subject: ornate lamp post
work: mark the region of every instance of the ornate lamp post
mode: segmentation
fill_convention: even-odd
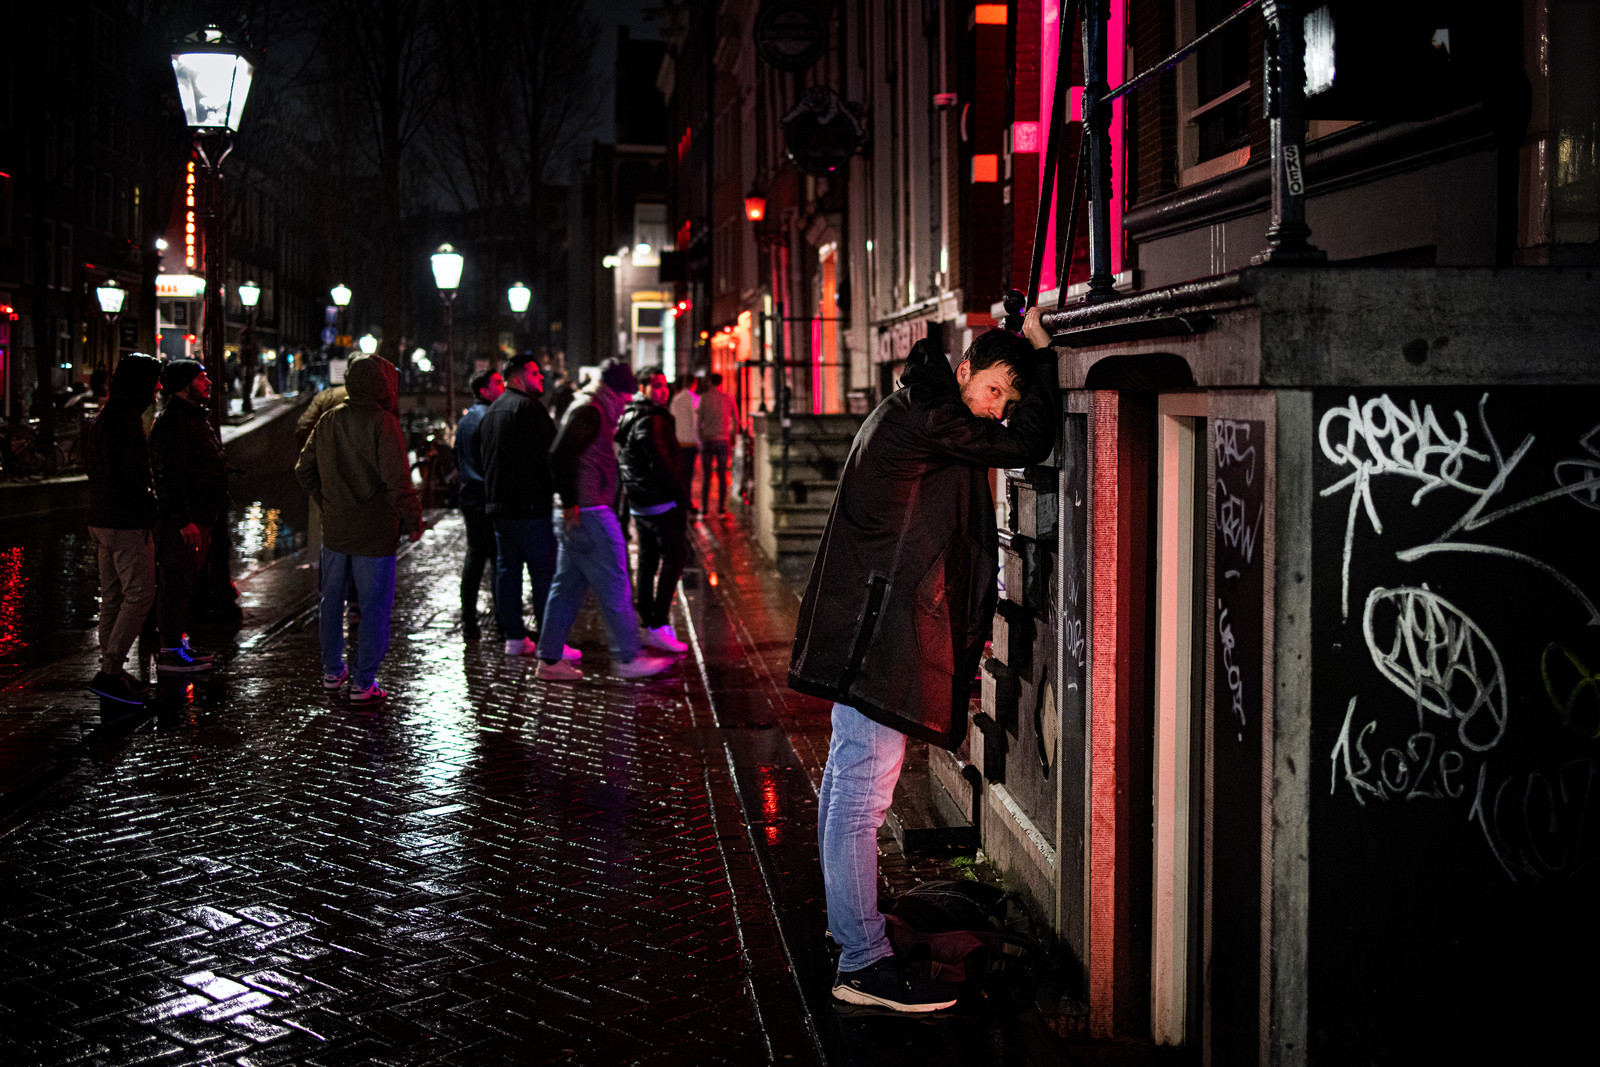
[[[242,411],[246,414],[253,413],[252,395],[258,360],[253,330],[255,313],[261,290],[253,281],[248,280],[237,288],[240,301],[246,312],[246,324],[242,332],[240,342],[240,357],[242,392]]]
[[[446,339],[444,370],[446,393],[446,422],[452,424],[459,414],[455,409],[455,371],[453,357],[453,329],[452,314],[453,300],[461,279],[465,258],[446,242],[431,257],[431,266],[443,304]]]
[[[173,48],[171,59],[186,120],[194,135],[196,152],[206,179],[202,193],[205,276],[204,320],[202,350],[208,375],[214,383],[223,383],[225,229],[222,223],[224,187],[221,164],[232,149],[232,135],[237,132],[253,77],[254,65],[241,45],[214,25],[187,36]],[[212,417],[220,428],[226,389],[214,388],[212,394]]]
[[[127,293],[114,278],[110,278],[96,289],[96,295],[101,309],[107,320],[110,337],[110,351],[106,357],[105,368],[108,373],[112,369],[113,359],[118,347],[115,331],[116,325],[122,311]]]
[[[525,327],[526,314],[531,303],[531,290],[519,280],[509,287],[507,291],[508,304],[516,318],[519,332]],[[522,345],[519,343],[514,346],[518,352],[522,351]]]

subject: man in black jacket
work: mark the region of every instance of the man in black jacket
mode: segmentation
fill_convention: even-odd
[[[100,696],[119,703],[137,705],[150,698],[150,688],[123,668],[128,654],[156,596],[156,558],[153,531],[157,511],[142,415],[154,402],[161,371],[160,361],[138,352],[123,357],[117,364],[108,401],[86,431],[84,452],[89,486],[88,528],[97,548],[101,593],[99,624],[100,668],[89,687]]]
[[[687,645],[679,640],[670,621],[670,606],[683,565],[689,496],[679,479],[679,452],[674,419],[666,405],[672,390],[660,368],[650,367],[638,372],[639,394],[624,408],[615,435],[620,473],[632,518],[638,531],[639,551],[635,587],[635,604],[643,627],[642,644],[671,653],[687,652]]]
[[[211,657],[189,648],[187,637],[191,600],[199,570],[208,557],[213,525],[224,512],[227,501],[226,461],[219,435],[208,414],[211,382],[202,365],[194,360],[174,360],[163,369],[161,380],[166,400],[148,438],[158,510],[156,532],[158,574],[157,619],[161,642],[156,669],[164,673],[186,673],[210,669]]]
[[[522,571],[527,568],[536,621],[542,632],[545,605],[556,562],[557,546],[553,526],[553,485],[546,457],[556,434],[553,421],[539,400],[544,376],[533,354],[521,353],[509,358],[504,367],[505,392],[490,406],[478,426],[479,453],[483,462],[485,511],[494,524],[496,547],[495,607],[507,655],[532,656],[537,648],[529,638],[522,612]],[[572,659],[581,658],[579,651],[566,647],[563,654]]]
[[[1037,464],[1051,453],[1057,421],[1054,378],[1037,372],[1032,349],[1049,345],[1035,308],[1024,326],[1029,342],[997,328],[977,338],[954,372],[936,344],[922,340],[911,351],[899,389],[884,400],[862,425],[847,459],[800,610],[787,683],[800,692],[832,700],[832,737],[819,798],[819,834],[830,932],[842,950],[832,996],[843,1001],[907,1011],[933,1011],[955,1003],[951,987],[913,975],[896,961],[877,907],[877,830],[884,820],[902,764],[906,735],[954,749],[965,734],[969,693],[997,600],[998,543],[988,471]]]
[[[476,400],[458,422],[454,444],[456,467],[459,477],[458,500],[466,527],[467,545],[461,580],[462,633],[467,640],[477,640],[480,636],[478,617],[479,589],[486,566],[493,564],[497,558],[494,526],[487,513],[481,450],[479,446],[479,428],[485,413],[506,389],[501,371],[487,370],[474,376],[471,383]]]

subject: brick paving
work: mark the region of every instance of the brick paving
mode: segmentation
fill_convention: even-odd
[[[93,728],[98,703],[82,690],[82,655],[13,689],[0,736],[0,764],[15,769],[23,747],[60,768],[12,818],[0,862],[0,1063],[740,1063],[815,1059],[721,746],[695,672],[678,669],[652,681],[550,686],[489,642],[467,646],[453,630],[460,520],[450,516],[401,565],[392,648],[380,677],[392,695],[379,709],[350,708],[319,690],[314,620],[309,611],[252,633],[210,679],[164,684],[160,711],[128,732]],[[591,670],[603,671],[607,652],[596,618],[586,614],[575,636]],[[282,596],[304,595],[305,573],[278,567]]]
[[[456,575],[463,544],[459,515],[435,515],[429,532],[400,562],[392,648],[379,678],[392,694],[380,708],[352,708],[320,691],[313,571],[292,554],[252,568],[243,582],[243,628],[196,632],[198,643],[224,651],[215,676],[165,683],[155,714],[108,722],[83,682],[93,671],[92,633],[58,633],[55,664],[6,682],[0,716],[0,1063],[462,1064],[629,1063],[1037,1064],[1069,1061],[1042,1037],[1032,1004],[983,992],[932,1018],[840,1013],[827,993],[835,961],[826,944],[814,804],[828,737],[827,707],[783,687],[797,600],[733,519],[697,523],[678,629],[695,645],[680,667],[645,683],[605,679],[606,638],[591,604],[573,635],[593,676],[577,687],[538,682],[530,665],[505,659],[497,642],[463,643],[456,624]],[[949,856],[906,856],[882,833],[884,889],[954,876]]]

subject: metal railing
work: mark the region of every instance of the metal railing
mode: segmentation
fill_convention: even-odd
[[[1056,78],[1027,295],[1028,307],[1037,301],[1045,240],[1057,192],[1057,163],[1067,127],[1066,108],[1070,32],[1081,16],[1085,83],[1082,104],[1083,135],[1068,209],[1066,239],[1058,244],[1058,308],[1065,305],[1080,204],[1088,188],[1089,285],[1081,302],[1091,304],[1116,298],[1111,269],[1110,197],[1112,192],[1110,146],[1111,103],[1170,71],[1237,20],[1259,6],[1267,25],[1264,52],[1266,111],[1271,137],[1271,212],[1266,249],[1252,260],[1258,264],[1299,264],[1325,261],[1325,253],[1310,244],[1304,211],[1304,43],[1292,0],[1248,0],[1165,59],[1112,89],[1106,84],[1108,0],[1078,0],[1062,0]]]

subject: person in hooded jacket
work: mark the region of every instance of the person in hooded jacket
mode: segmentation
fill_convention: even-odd
[[[635,600],[641,623],[643,644],[664,652],[684,653],[688,646],[678,638],[670,621],[670,606],[683,568],[689,495],[680,480],[678,446],[673,415],[666,405],[671,393],[668,380],[658,367],[649,367],[638,373],[639,393],[625,408],[616,428],[617,456],[630,514],[638,531],[639,551],[635,585]]]
[[[335,692],[349,680],[348,700],[355,704],[371,703],[388,696],[376,683],[376,673],[387,651],[395,583],[397,542],[402,533],[414,542],[421,538],[421,503],[413,485],[398,410],[398,371],[386,358],[371,356],[351,363],[347,371],[347,402],[328,411],[316,424],[296,463],[297,480],[324,511],[324,542],[320,558],[320,637],[324,689]],[[346,665],[344,621],[348,588],[353,583],[361,616],[353,676]]]
[[[456,465],[459,476],[458,501],[466,527],[467,545],[461,580],[461,625],[464,638],[476,641],[481,635],[477,609],[480,587],[486,565],[493,576],[497,553],[494,525],[485,511],[487,502],[479,438],[479,427],[490,406],[505,392],[506,386],[500,370],[485,370],[475,375],[470,383],[476,400],[457,424],[454,446]]]
[[[218,431],[210,416],[211,382],[201,362],[181,359],[167,362],[161,378],[165,400],[149,434],[150,461],[158,508],[156,531],[158,575],[157,620],[161,643],[156,669],[162,673],[189,673],[211,669],[213,658],[190,647],[187,634],[195,588],[210,551],[213,528],[226,513],[228,494],[226,459]]]
[[[1038,464],[1050,454],[1056,434],[1055,380],[1032,352],[1049,344],[1034,308],[1020,337],[996,328],[975,339],[954,371],[936,343],[924,339],[912,349],[898,388],[862,424],[845,463],[798,616],[787,684],[800,692],[833,701],[831,742],[819,794],[818,825],[829,931],[842,950],[832,993],[837,1000],[904,1011],[933,1011],[955,1003],[953,987],[914,974],[894,956],[877,902],[877,833],[891,802],[907,735],[954,750],[964,737],[970,692],[997,600],[998,541],[988,471]]]
[[[99,622],[100,669],[91,682],[91,690],[109,700],[132,705],[142,704],[152,695],[150,688],[125,670],[126,658],[156,598],[156,557],[154,528],[157,512],[143,414],[154,402],[161,373],[161,362],[150,356],[134,352],[119,360],[111,381],[109,398],[86,430],[84,451],[89,490],[88,527],[97,550],[101,595]]]

